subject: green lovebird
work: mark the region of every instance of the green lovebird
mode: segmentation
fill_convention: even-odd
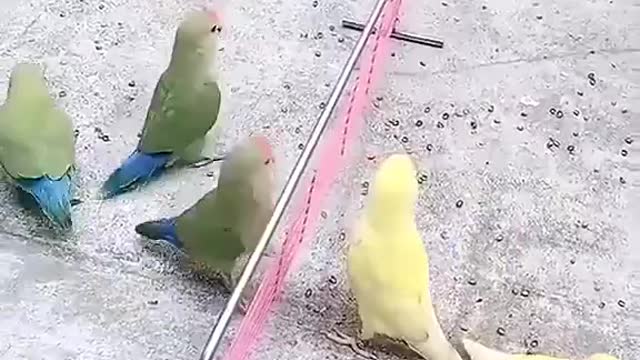
[[[155,240],[162,240],[185,252],[193,262],[195,270],[211,275],[221,277],[226,287],[231,291],[235,286],[243,268],[258,242],[273,212],[274,205],[274,179],[275,161],[271,145],[264,136],[253,136],[236,145],[223,162],[217,187],[205,195],[191,207],[175,217],[145,222],[136,226],[135,231],[139,234]],[[256,288],[248,292],[255,292]]]
[[[72,121],[61,109],[57,108],[53,99],[49,94],[47,84],[40,66],[29,63],[19,63],[12,70],[6,101],[0,108],[0,163],[11,182],[17,186],[22,199],[37,205],[47,218],[64,230],[72,227],[71,212],[71,175],[74,169],[75,155],[75,140]]]
[[[220,110],[221,94],[214,69],[215,54],[218,50],[217,40],[222,28],[219,14],[213,11],[200,10],[189,13],[179,26],[176,32],[170,63],[158,81],[147,114],[140,139],[135,149],[123,163],[112,173],[104,184],[102,190],[104,198],[109,198],[143,185],[156,178],[177,161],[192,164],[208,160],[219,160],[202,155],[208,134],[217,121]]]

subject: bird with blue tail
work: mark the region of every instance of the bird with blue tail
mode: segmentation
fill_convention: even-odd
[[[198,167],[224,158],[224,156],[208,157],[203,155],[203,150],[213,127],[217,122],[221,103],[221,93],[213,67],[217,48],[218,35],[222,28],[219,15],[214,11],[200,10],[189,13],[179,26],[176,32],[170,63],[157,82],[146,117],[141,136],[136,148],[115,172],[111,174],[104,184],[102,190],[104,198],[110,198],[141,186],[157,178],[176,162],[180,162]]]
[[[220,278],[229,291],[233,289],[250,255],[255,248],[273,212],[274,202],[274,170],[275,162],[269,142],[263,136],[253,136],[233,148],[221,167],[218,185],[192,206],[176,217],[143,222],[134,228],[137,233],[151,239],[164,241],[183,251],[191,260],[194,270],[206,276]],[[267,252],[272,252],[268,247]]]
[[[6,176],[18,189],[23,199],[30,199],[51,222],[64,229],[71,229],[72,175],[75,159],[75,138],[71,119],[60,109],[56,107],[54,100],[50,97],[42,69],[38,65],[29,63],[19,63],[12,69],[6,100],[0,108],[0,162]]]

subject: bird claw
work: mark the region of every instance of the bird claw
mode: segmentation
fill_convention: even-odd
[[[333,329],[333,331],[324,333],[327,338],[332,341],[340,345],[347,346],[355,353],[360,356],[367,359],[373,360],[377,360],[379,358],[374,354],[364,350],[359,347],[356,341],[356,339],[341,332],[339,330]]]
[[[217,156],[212,158],[206,157],[196,162],[192,163],[189,167],[194,168],[200,168],[208,165],[214,162],[221,161],[225,159],[225,156]]]
[[[242,315],[246,315],[248,307],[244,298],[240,298],[240,299],[237,306]]]

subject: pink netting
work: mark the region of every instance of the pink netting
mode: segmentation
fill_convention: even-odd
[[[321,211],[322,201],[328,194],[339,172],[343,168],[348,157],[347,151],[354,142],[364,123],[364,113],[371,102],[369,94],[371,88],[381,75],[383,62],[390,57],[390,36],[397,21],[401,0],[388,0],[376,28],[375,41],[367,46],[360,60],[360,68],[348,104],[341,121],[326,133],[325,141],[319,144],[319,156],[316,170],[312,172],[306,192],[300,194],[303,198],[298,200],[294,214],[299,214],[289,225],[279,258],[267,271],[231,345],[226,354],[225,360],[246,360],[257,343],[264,328],[268,314],[275,304],[280,300],[286,277],[296,257],[305,241],[305,232],[314,230]]]

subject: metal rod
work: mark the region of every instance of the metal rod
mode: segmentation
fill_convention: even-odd
[[[328,122],[339,101],[341,94],[344,90],[351,73],[366,44],[368,38],[381,14],[387,0],[378,0],[362,33],[342,70],[327,102],[306,144],[275,206],[273,214],[252,254],[244,268],[238,282],[217,321],[200,356],[200,360],[212,360],[227,327],[234,310],[238,303],[242,292],[246,286],[258,263],[262,254],[282,217],[285,209],[291,198]]]
[[[398,32],[394,29],[391,35],[391,37],[398,40],[405,41],[422,45],[438,48],[443,48],[444,42],[442,41],[420,36],[416,34],[409,33],[403,32]],[[351,20],[342,20],[342,26],[345,28],[358,31],[363,31],[365,25]]]

